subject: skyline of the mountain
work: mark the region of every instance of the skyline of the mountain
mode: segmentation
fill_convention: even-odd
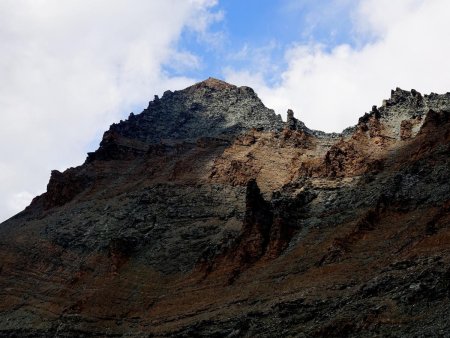
[[[0,127],[1,156],[0,169],[0,219],[5,219],[19,211],[30,202],[32,197],[44,191],[51,169],[63,170],[84,160],[86,152],[96,149],[104,128],[113,122],[125,118],[131,111],[139,113],[155,94],[161,95],[166,90],[180,89],[211,76],[254,88],[266,106],[285,117],[286,110],[291,107],[310,128],[328,131],[339,131],[356,123],[359,116],[389,96],[389,90],[399,87],[409,90],[413,88],[425,93],[449,91],[450,83],[446,70],[450,52],[446,40],[450,32],[448,17],[450,6],[447,0],[401,0],[394,2],[383,0],[295,1],[291,0],[263,1],[211,0],[133,1],[46,1],[18,0],[0,2],[0,44],[3,52],[0,58],[0,71],[2,75]]]

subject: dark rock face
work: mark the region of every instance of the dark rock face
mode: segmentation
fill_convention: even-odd
[[[241,257],[239,257],[240,264],[250,264],[264,255],[269,243],[271,230],[273,222],[273,213],[270,209],[270,205],[263,198],[255,180],[250,180],[247,186],[246,199],[246,209],[241,236],[238,240],[238,244],[233,253]]]
[[[162,98],[156,97],[140,115],[131,114],[128,120],[112,125],[103,137],[98,150],[89,154],[84,165],[61,172],[53,171],[45,194],[36,197],[27,209],[0,225],[0,336],[50,337],[109,336],[202,336],[315,337],[446,336],[450,330],[448,319],[450,275],[450,95],[422,95],[416,91],[393,90],[389,99],[360,118],[357,125],[337,135],[308,129],[290,110],[286,124],[247,87],[237,87],[212,78],[181,91],[165,93]]]

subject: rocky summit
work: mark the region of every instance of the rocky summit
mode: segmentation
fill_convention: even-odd
[[[392,90],[390,98],[361,117],[356,125],[339,134],[310,130],[289,110],[286,123],[262,102],[251,88],[239,87],[211,78],[180,91],[168,91],[153,100],[143,112],[111,126],[95,152],[89,153],[84,164],[63,172],[53,171],[45,193],[35,198],[25,210],[0,225],[0,336],[10,337],[200,337],[450,337],[450,93],[423,95],[416,91]]]

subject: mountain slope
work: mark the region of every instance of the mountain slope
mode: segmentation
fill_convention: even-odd
[[[382,106],[361,117],[357,125],[337,135],[310,130],[289,111],[287,123],[264,106],[250,87],[237,87],[212,78],[180,91],[165,93],[162,98],[155,98],[143,112],[110,127],[96,152],[89,154],[84,164],[61,173],[53,170],[46,194],[36,197],[26,210],[0,225],[0,332],[4,335],[37,336],[194,336],[438,336],[450,332],[447,316],[450,292],[450,184],[450,121],[450,93],[425,95],[396,88]]]

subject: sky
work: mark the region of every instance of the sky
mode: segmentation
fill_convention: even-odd
[[[114,0],[0,0],[0,218],[0,222],[24,209],[34,196],[45,192],[51,169],[63,170],[83,163],[87,152],[97,149],[103,132],[114,122],[127,117],[130,112],[140,113],[152,98],[168,89],[177,90],[212,76],[240,86],[252,86],[265,104],[284,116],[289,107],[310,128],[328,131],[339,131],[355,124],[360,116],[389,97],[391,88],[415,89],[423,93],[450,91],[450,1],[446,0]]]

